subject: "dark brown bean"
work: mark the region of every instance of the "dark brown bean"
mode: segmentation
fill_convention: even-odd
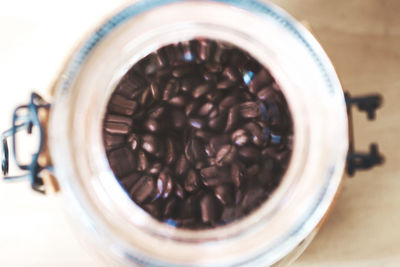
[[[124,124],[122,123],[110,122],[106,122],[104,125],[104,130],[111,134],[119,134],[123,135],[124,134],[128,134],[128,133],[130,129],[129,125]]]
[[[131,126],[133,122],[131,118],[130,117],[118,115],[109,114],[105,117],[105,121],[108,122],[110,122],[124,124],[128,125],[129,127]]]
[[[208,92],[212,89],[212,87],[210,83],[204,83],[197,86],[193,89],[192,94],[194,98],[198,98],[202,96]]]
[[[163,100],[167,101],[176,96],[179,90],[179,82],[175,79],[171,79],[166,85],[163,94]]]
[[[167,164],[171,164],[175,161],[177,157],[176,152],[176,150],[174,146],[174,143],[171,138],[168,138],[166,141],[166,150],[167,148],[166,157],[166,162]]]
[[[111,150],[111,149],[119,147],[123,145],[125,141],[125,136],[123,135],[113,135],[105,133],[104,134],[104,141],[106,150]]]
[[[221,147],[217,153],[216,158],[216,163],[221,166],[232,162],[235,159],[236,155],[236,147],[235,147],[232,145],[225,145]]]
[[[149,168],[148,172],[151,174],[159,174],[162,168],[162,164],[158,162],[156,163],[155,163]]]
[[[238,146],[242,146],[246,144],[249,140],[249,138],[247,132],[243,129],[239,129],[235,131],[234,131],[231,136],[231,139],[234,144]]]
[[[244,102],[246,103],[242,103],[239,108],[241,116],[244,118],[255,118],[261,115],[261,110],[259,106],[260,105],[255,102]]]
[[[138,135],[133,133],[131,133],[128,138],[128,141],[132,150],[136,150],[138,148],[140,140]]]
[[[158,142],[156,137],[152,135],[144,135],[142,139],[142,148],[146,151],[151,154],[156,154],[158,150]]]
[[[171,177],[168,173],[163,171],[160,174],[158,177],[157,182],[157,198],[160,197],[164,198],[164,199],[169,197],[169,196],[173,190],[174,185]]]
[[[234,86],[235,85],[235,81],[229,80],[224,80],[217,83],[217,89],[220,90],[226,90]]]
[[[172,110],[171,113],[170,118],[172,125],[175,129],[181,129],[185,126],[186,120],[186,118],[182,111],[178,110]]]
[[[150,119],[145,122],[145,127],[148,131],[153,132],[157,132],[159,131],[161,127],[160,128],[160,123],[152,119]]]
[[[160,91],[159,86],[155,83],[154,82],[150,84],[150,90],[151,94],[154,99],[159,100],[160,98]]]
[[[209,143],[210,145],[210,147],[214,152],[216,155],[217,151],[219,151],[221,147],[227,144],[229,144],[230,140],[229,136],[224,134],[225,135],[218,135],[211,138]]]
[[[144,204],[143,209],[152,215],[153,217],[158,218],[160,217],[161,213],[159,207],[154,203],[150,203],[145,205]]]
[[[254,94],[256,94],[262,87],[272,83],[273,81],[273,79],[268,71],[264,69],[262,69],[257,73],[255,74],[252,80],[249,84],[249,91]]]
[[[236,162],[231,165],[231,177],[235,186],[235,188],[239,188],[242,186],[244,178],[244,172],[242,166],[238,163]]]
[[[235,95],[228,95],[228,96],[221,100],[221,102],[219,104],[219,112],[223,112],[236,104],[237,104],[237,99]]]
[[[177,199],[175,198],[170,198],[166,203],[163,212],[163,217],[166,218],[171,218],[176,216],[178,207]]]
[[[149,111],[149,117],[153,119],[159,119],[164,115],[165,111],[166,108],[164,106],[160,105],[155,107]]]
[[[239,156],[243,158],[245,160],[251,161],[255,161],[259,159],[260,157],[260,151],[257,149],[253,147],[249,146],[242,146],[244,147],[240,147],[238,151]]]
[[[114,172],[117,177],[123,177],[129,173],[134,171],[137,165],[136,164],[136,158],[134,154],[128,148],[124,147],[111,151],[108,155],[108,157],[111,168]]]
[[[125,190],[129,192],[129,191],[133,185],[137,182],[142,175],[143,174],[138,173],[137,171],[126,176],[119,180],[119,181],[121,185]]]
[[[189,163],[186,158],[185,155],[181,155],[177,162],[176,169],[176,173],[179,175],[184,175],[187,171],[189,167]]]
[[[226,121],[226,116],[225,114],[221,114],[213,118],[208,121],[208,127],[212,129],[212,130],[219,131],[223,129],[224,129]]]
[[[201,199],[200,204],[201,216],[202,222],[206,223],[209,222],[214,222],[216,219],[218,215],[217,214],[216,203],[215,198],[211,195],[206,195]]]
[[[189,121],[189,125],[194,128],[199,129],[203,129],[205,127],[206,123],[203,119],[199,118],[190,118]]]
[[[227,120],[225,128],[225,132],[228,132],[235,128],[239,121],[239,117],[238,110],[236,107],[233,107],[229,109],[228,113]]]
[[[222,71],[222,66],[218,64],[212,63],[209,63],[205,64],[206,69],[210,72],[213,73],[217,73]]]
[[[214,188],[214,193],[216,197],[222,204],[222,205],[226,206],[234,204],[234,191],[233,191],[231,186],[227,185],[221,185]]]
[[[188,104],[185,109],[185,112],[186,116],[190,116],[191,115],[199,108],[200,104],[198,101],[193,101],[189,103]]]
[[[254,186],[256,187],[251,187],[244,195],[242,200],[242,204],[247,210],[251,209],[255,206],[258,206],[263,199],[264,201],[266,193],[264,189],[260,187],[258,187]]]
[[[188,173],[186,179],[185,177],[184,186],[185,190],[190,193],[196,191],[199,187],[199,178],[197,174],[194,170],[190,170]]]
[[[228,66],[230,67],[226,67],[223,72],[222,75],[226,77],[228,81],[229,80],[235,82],[239,81],[241,79],[241,75],[237,68],[233,66]]]
[[[131,189],[129,193],[132,198],[139,204],[143,203],[153,195],[155,191],[155,183],[153,179],[149,176],[142,176]]]
[[[214,108],[214,104],[210,102],[206,102],[203,106],[200,107],[198,114],[201,116],[207,116]]]
[[[253,122],[250,122],[246,124],[242,127],[244,128],[249,132],[251,136],[251,140],[255,145],[260,146],[264,143],[265,139],[264,140],[264,135],[263,131],[260,126]]]
[[[173,71],[172,70],[172,75],[177,78],[180,78],[190,73],[196,72],[195,65],[190,65],[186,64],[184,65],[175,67]]]
[[[116,89],[117,93],[131,99],[133,99],[140,95],[147,85],[147,81],[138,73],[134,71],[129,71],[121,80]]]
[[[149,165],[149,163],[146,155],[145,152],[141,151],[139,151],[138,154],[138,161],[137,170],[140,171],[146,171],[148,169]]]
[[[174,97],[173,97],[167,102],[171,105],[177,107],[184,107],[186,105],[186,101],[187,102],[185,97],[183,96],[176,96]]]
[[[250,166],[247,171],[247,175],[252,178],[256,176],[260,171],[260,165],[258,164],[254,164]]]
[[[186,196],[186,194],[183,188],[180,184],[176,183],[175,186],[175,195],[180,199],[184,199]]]

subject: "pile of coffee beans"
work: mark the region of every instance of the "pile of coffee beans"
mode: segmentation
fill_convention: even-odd
[[[147,56],[134,65],[120,81],[110,99],[104,121],[104,143],[111,168],[122,186],[134,202],[158,220],[177,227],[192,229],[211,228],[231,222],[252,212],[264,202],[279,184],[288,164],[291,155],[293,130],[291,117],[285,99],[271,74],[257,61],[241,49],[228,43],[201,38],[166,46]]]

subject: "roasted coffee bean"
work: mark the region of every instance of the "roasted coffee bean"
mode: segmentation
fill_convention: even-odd
[[[176,183],[175,186],[175,195],[180,199],[184,199],[186,196],[186,194],[183,188],[180,184]]]
[[[238,123],[239,121],[239,112],[237,108],[235,107],[231,107],[228,112],[226,125],[225,128],[225,132],[228,132],[234,129]]]
[[[143,175],[137,172],[134,172],[120,179],[119,181],[121,185],[125,190],[129,192],[129,191],[132,187],[142,176]]]
[[[189,163],[185,156],[186,155],[181,155],[177,162],[176,167],[176,173],[179,175],[184,175],[187,171],[189,167]]]
[[[260,105],[255,102],[246,102],[241,104],[239,109],[240,111],[241,116],[244,118],[255,118],[261,115],[261,110],[259,106]]]
[[[136,162],[136,158],[134,154],[128,148],[124,147],[111,151],[108,155],[108,158],[111,168],[117,177],[123,177],[129,173],[135,170],[136,166],[137,166]]]
[[[145,127],[148,131],[153,132],[158,132],[160,129],[160,123],[152,119],[150,119],[145,122]]]
[[[138,153],[138,159],[137,170],[140,171],[146,171],[148,169],[149,165],[147,157],[145,153],[146,152],[140,151]]]
[[[129,125],[123,124],[124,123],[110,122],[106,122],[104,125],[104,127],[105,131],[111,134],[122,134],[120,135],[128,134],[128,133],[130,129]]]
[[[251,146],[242,146],[244,147],[240,147],[238,151],[240,158],[241,156],[244,160],[251,161],[257,161],[260,157],[260,151],[257,149]]]
[[[215,197],[225,206],[231,205],[234,204],[234,192],[231,186],[229,185],[222,185],[215,187],[214,190]]]
[[[265,69],[261,69],[258,73],[255,74],[253,78],[249,84],[249,91],[254,94],[255,94],[264,86],[271,84],[273,81],[273,79],[269,72]]]
[[[158,142],[156,137],[152,135],[144,135],[142,139],[142,148],[146,151],[151,154],[153,154],[157,153],[158,149]]]
[[[208,92],[212,89],[212,85],[209,83],[204,83],[199,85],[193,89],[192,94],[194,98],[198,98],[202,96]]]
[[[199,187],[199,178],[197,174],[194,170],[190,170],[188,173],[186,179],[185,177],[184,186],[185,190],[190,193],[196,191]]]
[[[176,161],[177,156],[176,151],[174,144],[174,143],[171,138],[168,138],[166,141],[166,150],[167,148],[166,157],[166,162],[167,164],[171,164]]]
[[[135,184],[131,189],[129,193],[131,197],[135,200],[136,203],[140,204],[144,203],[147,200],[154,194],[155,190],[155,183],[152,177],[148,176],[142,176]]]
[[[239,129],[235,131],[234,131],[231,136],[231,139],[234,144],[238,146],[242,146],[246,144],[249,140],[248,133],[243,129]]]
[[[176,96],[174,97],[170,99],[169,99],[168,103],[173,106],[178,107],[184,107],[186,104],[186,98],[183,96]]]
[[[203,129],[205,127],[206,123],[203,119],[199,118],[190,118],[189,121],[190,126],[197,129]]]
[[[206,103],[200,107],[198,114],[201,116],[207,116],[214,108],[214,104],[209,102]]]
[[[175,198],[170,198],[166,203],[163,212],[163,217],[166,218],[172,218],[176,216],[178,207],[177,199]]]
[[[123,187],[134,201],[154,218],[169,225],[193,230],[219,226],[243,217],[259,207],[279,184],[288,166],[293,147],[293,125],[286,101],[278,85],[266,69],[246,52],[228,43],[203,39],[195,39],[189,41],[165,46],[137,62],[120,81],[111,97],[103,123],[103,134],[104,144],[111,168]]]
[[[216,158],[216,164],[222,166],[222,165],[230,163],[235,159],[236,155],[236,147],[235,147],[232,145],[225,145],[221,147],[217,153]]]
[[[172,110],[170,115],[170,119],[173,127],[176,129],[181,129],[185,126],[186,120],[186,118],[183,112],[179,110]]]
[[[173,190],[173,182],[171,177],[168,173],[163,171],[160,174],[158,177],[157,182],[157,194],[156,198],[160,197],[164,198],[164,199],[169,197]]]
[[[241,75],[237,68],[233,66],[228,66],[230,67],[225,68],[222,74],[222,75],[226,77],[226,79],[231,81],[236,82],[240,80],[241,79]]]
[[[106,150],[110,150],[121,146],[125,143],[125,138],[127,138],[123,135],[114,135],[106,133],[104,133],[103,138],[104,136],[104,141]]]
[[[218,215],[217,213],[216,202],[215,198],[211,195],[206,194],[200,201],[200,205],[201,215],[202,222],[206,223],[209,222],[214,222],[216,219]]]
[[[251,140],[254,144],[259,146],[263,144],[264,140],[265,140],[263,130],[260,126],[253,122],[249,122],[243,126],[250,134],[251,136]]]
[[[132,150],[136,150],[138,148],[140,140],[138,135],[137,135],[133,133],[131,133],[128,138],[128,141]]]
[[[162,168],[162,164],[160,163],[155,163],[149,168],[148,173],[152,174],[156,174],[160,173],[160,172]]]
[[[179,82],[175,79],[171,79],[166,85],[163,94],[163,100],[167,101],[176,96],[179,90]]]
[[[238,163],[236,162],[231,165],[231,176],[233,183],[236,189],[242,186],[244,178],[244,172],[242,166]]]

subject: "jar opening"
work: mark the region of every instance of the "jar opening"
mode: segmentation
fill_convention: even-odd
[[[292,152],[293,121],[286,100],[275,79],[264,66],[243,49],[225,41],[197,37],[187,41],[165,45],[141,59],[124,75],[117,85],[109,100],[103,123],[103,140],[110,166],[119,182],[134,202],[157,220],[176,227],[195,230],[217,227],[240,219],[251,213],[268,200],[269,196],[278,186],[287,169]]]

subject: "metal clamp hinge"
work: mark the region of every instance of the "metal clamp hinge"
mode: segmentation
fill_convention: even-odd
[[[374,120],[376,117],[376,111],[382,104],[382,97],[379,95],[370,95],[359,97],[351,97],[349,93],[346,93],[345,96],[347,108],[348,117],[349,121],[349,149],[347,159],[347,170],[348,175],[353,176],[356,171],[369,169],[375,166],[382,164],[384,161],[384,157],[379,152],[378,145],[375,143],[370,144],[369,152],[359,152],[355,151],[354,128],[353,124],[352,111],[352,106],[356,106],[360,112],[366,112],[368,120]]]
[[[58,185],[52,173],[52,169],[49,155],[47,151],[46,134],[47,129],[46,128],[50,106],[45,100],[36,93],[32,93],[31,95],[29,104],[20,106],[15,109],[13,113],[12,124],[12,128],[2,133],[2,172],[6,181],[19,180],[19,179],[28,178],[31,183],[31,187],[36,191],[43,193],[49,192],[49,188],[52,191],[58,191]],[[17,133],[25,131],[29,136],[35,132],[38,136],[38,144],[30,159],[27,163],[21,161],[18,154],[17,143]],[[13,176],[9,175],[10,158],[9,143],[9,139],[11,139],[12,145],[12,154],[16,165],[19,169],[24,171],[24,175]]]

